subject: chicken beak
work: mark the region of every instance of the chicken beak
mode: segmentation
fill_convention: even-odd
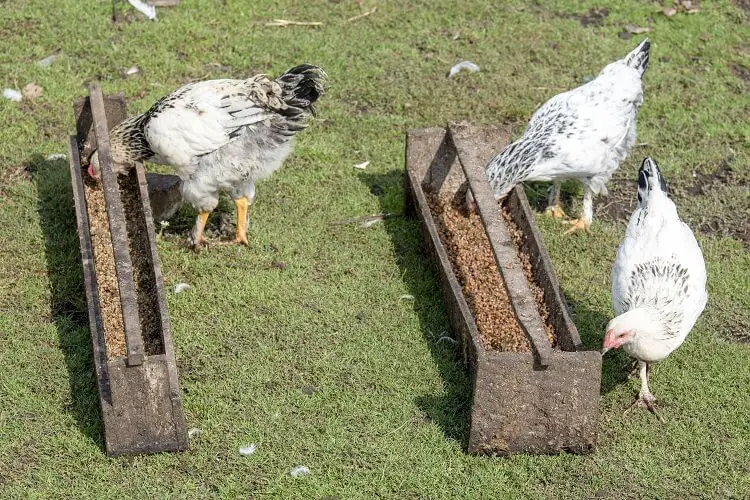
[[[609,347],[603,347],[600,351],[600,353],[602,356],[606,354],[610,349]]]

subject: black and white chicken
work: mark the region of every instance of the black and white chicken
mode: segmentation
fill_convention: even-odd
[[[707,300],[705,264],[701,250],[690,228],[680,220],[675,205],[668,197],[666,184],[655,161],[646,157],[638,173],[638,206],[631,216],[624,240],[620,244],[612,271],[612,295],[616,317],[609,322],[603,344],[602,353],[621,347],[638,362],[641,387],[635,406],[644,406],[656,414],[655,405],[656,399],[650,391],[648,385],[649,365],[664,359],[682,344],[705,307]]]
[[[625,57],[606,66],[595,79],[579,87],[552,97],[534,113],[522,137],[489,161],[486,173],[497,199],[503,198],[519,183],[525,181],[555,181],[547,212],[558,218],[566,216],[560,204],[560,180],[565,179],[579,179],[585,186],[582,217],[569,223],[573,225],[567,233],[580,229],[589,230],[593,215],[593,194],[607,194],[606,184],[636,141],[636,113],[643,101],[642,78],[649,61],[650,43],[647,38]]]
[[[203,231],[210,213],[217,207],[220,191],[228,191],[234,200],[237,212],[236,243],[247,244],[248,208],[255,196],[255,183],[276,171],[292,150],[295,134],[306,127],[308,119],[315,114],[314,104],[325,92],[326,75],[321,68],[311,65],[300,65],[290,69],[274,81],[261,74],[245,80],[212,80],[188,84],[158,101],[145,113],[125,120],[110,131],[110,146],[116,173],[124,173],[137,161],[148,161],[173,166],[181,180],[182,199],[193,205],[200,212],[189,240],[196,249],[205,242]],[[93,153],[88,173],[96,179],[99,167],[98,153]]]

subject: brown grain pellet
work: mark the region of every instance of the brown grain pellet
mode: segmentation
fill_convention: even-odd
[[[512,308],[508,294],[496,264],[487,235],[478,214],[465,214],[463,208],[463,196],[457,196],[452,199],[440,198],[428,193],[428,202],[438,226],[442,241],[446,248],[452,263],[457,278],[461,284],[468,304],[473,314],[482,341],[487,348],[502,351],[529,352],[531,348],[528,338],[519,325]]]
[[[89,221],[90,233],[93,250],[99,298],[99,302],[103,324],[107,358],[112,359],[124,356],[126,352],[125,333],[119,291],[119,287],[116,275],[115,262],[105,203],[104,195],[101,185],[90,185],[86,184],[84,188]]]

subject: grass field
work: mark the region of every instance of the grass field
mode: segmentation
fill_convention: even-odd
[[[750,252],[750,121],[750,13],[747,1],[700,1],[700,13],[663,16],[664,4],[646,1],[454,2],[439,0],[402,2],[183,0],[179,7],[158,9],[159,21],[150,23],[127,7],[124,22],[112,24],[110,0],[16,1],[0,3],[0,87],[20,88],[33,81],[45,90],[35,101],[0,103],[0,497],[245,497],[620,498],[747,497],[750,493]],[[639,144],[610,185],[610,198],[598,200],[592,235],[562,236],[563,227],[541,215],[537,219],[585,344],[598,349],[611,312],[609,273],[633,198],[636,171],[644,154],[651,155],[662,165],[681,213],[697,232],[708,266],[709,305],[685,344],[654,370],[651,387],[663,406],[664,426],[646,411],[622,416],[637,392],[637,380],[625,381],[627,358],[621,353],[605,357],[601,401],[600,443],[596,454],[490,459],[465,455],[471,385],[454,345],[437,340],[451,331],[434,273],[423,250],[416,222],[402,217],[404,132],[407,128],[439,125],[451,120],[510,124],[518,135],[536,107],[554,94],[578,84],[630,50],[644,35],[621,35],[628,24],[648,28],[653,43],[639,123]],[[216,247],[197,255],[180,246],[195,213],[182,210],[159,243],[188,424],[201,430],[186,453],[111,459],[104,455],[67,161],[46,159],[48,154],[65,152],[66,137],[74,130],[72,104],[91,79],[99,79],[106,93],[123,92],[131,113],[141,112],[159,97],[190,80],[278,73],[302,61],[322,65],[330,76],[330,90],[286,165],[258,188],[248,248]],[[368,229],[336,221],[382,212],[398,214]],[[445,78],[451,66],[464,58],[479,64],[482,72]],[[267,27],[262,23],[278,18],[325,23],[318,27]],[[573,214],[580,210],[581,186],[565,185]],[[309,467],[310,475],[295,479],[286,473],[297,464]],[[241,457],[238,447],[255,442],[256,454]],[[193,288],[176,296],[170,290],[181,281]],[[35,65],[50,54],[60,55],[48,68]],[[377,11],[352,23],[345,20],[374,7]],[[369,159],[365,172],[351,166]],[[123,76],[134,64],[141,72]]]

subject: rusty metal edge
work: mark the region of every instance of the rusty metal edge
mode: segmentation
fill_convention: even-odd
[[[155,284],[161,324],[161,332],[169,376],[170,396],[172,401],[174,422],[178,433],[184,439],[180,449],[185,449],[189,446],[178,373],[172,336],[166,295],[160,261],[156,244],[156,237],[148,192],[148,185],[143,164],[138,162],[135,166],[142,208],[145,220],[154,273]]]
[[[117,177],[112,167],[112,158],[109,143],[109,136],[102,92],[98,82],[92,82],[89,87],[90,101],[94,125],[94,130],[97,140],[97,153],[99,157],[100,173],[111,235],[124,325],[127,351],[127,362],[130,367],[142,364],[145,356],[140,324],[133,274],[133,267],[129,252],[127,233],[123,208],[120,197]]]
[[[535,300],[527,300],[533,296],[525,275],[514,243],[504,220],[500,214],[499,208],[486,177],[483,167],[467,159],[460,136],[456,131],[452,123],[448,125],[449,139],[453,142],[460,165],[463,170],[477,206],[482,223],[491,245],[494,258],[511,302],[512,307],[519,324],[526,333],[531,343],[540,368],[549,366],[553,350],[546,336],[546,328]]]

